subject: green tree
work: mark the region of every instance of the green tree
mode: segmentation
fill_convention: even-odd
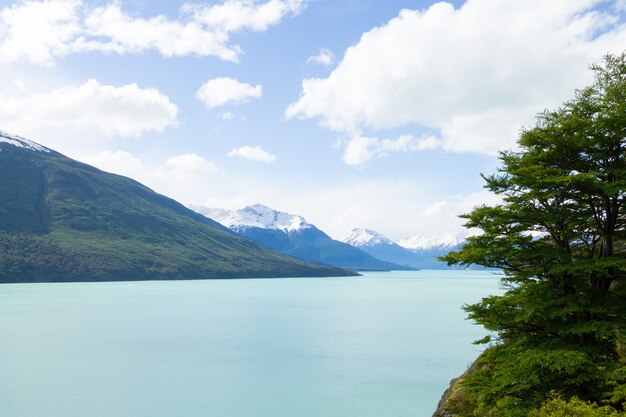
[[[502,269],[508,290],[503,296],[489,297],[474,305],[464,306],[470,318],[494,334],[479,342],[493,342],[479,360],[477,369],[464,379],[464,389],[472,398],[474,415],[526,416],[531,409],[540,407],[554,393],[565,399],[576,398],[594,403],[607,403],[621,412],[626,400],[626,376],[621,349],[626,330],[626,54],[607,55],[601,65],[593,65],[594,82],[590,87],[577,91],[574,98],[555,110],[541,113],[534,127],[523,131],[518,142],[520,150],[502,152],[501,167],[496,174],[484,177],[487,189],[501,197],[502,203],[495,206],[480,206],[464,216],[467,227],[482,229],[482,234],[471,238],[460,251],[451,253],[443,259],[450,264],[475,264]]]
[[[609,406],[600,406],[582,401],[576,398],[572,398],[569,402],[558,398],[550,400],[541,407],[540,409],[531,411],[528,417],[619,417],[624,415],[618,412]]]

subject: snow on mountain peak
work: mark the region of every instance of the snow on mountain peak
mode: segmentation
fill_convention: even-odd
[[[369,229],[365,229],[355,228],[347,235],[342,239],[343,242],[351,245],[356,247],[367,246],[371,246],[383,244],[393,244],[395,243],[383,235],[375,231]]]
[[[233,230],[245,227],[255,227],[265,229],[275,229],[290,232],[314,227],[300,216],[274,210],[266,206],[260,204],[256,204],[237,210],[215,209],[203,207],[190,207],[194,210],[212,219]]]
[[[50,150],[32,141],[22,137],[14,135],[9,134],[0,130],[0,142],[8,143],[14,146],[20,147],[36,151],[44,152],[48,153]]]
[[[410,250],[443,249],[451,248],[459,245],[465,241],[465,240],[470,234],[466,232],[460,232],[458,233],[449,233],[440,235],[430,236],[420,235],[407,238],[401,240],[397,243],[403,247]]]

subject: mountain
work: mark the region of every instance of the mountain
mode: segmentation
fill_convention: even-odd
[[[402,247],[412,252],[415,260],[412,264],[421,265],[425,269],[464,269],[465,267],[456,266],[450,267],[444,262],[438,261],[437,258],[446,254],[452,251],[458,250],[464,243],[469,234],[464,232],[459,233],[450,233],[441,235],[429,236],[424,236],[420,235],[400,240],[398,244]],[[468,269],[482,269],[482,267],[472,265]]]
[[[270,230],[279,230],[287,233],[292,232],[315,228],[312,224],[308,223],[303,217],[274,210],[264,205],[257,204],[233,211],[224,209],[218,209],[202,207],[191,207],[200,213],[218,222],[224,226],[236,232],[252,228],[256,228]]]
[[[447,263],[438,261],[436,258],[460,247],[467,235],[461,234],[452,234],[430,237],[418,236],[411,238],[405,239],[397,243],[375,231],[367,229],[353,229],[342,241],[362,250],[379,259],[419,269],[448,269]]]
[[[430,236],[420,235],[403,239],[398,242],[399,245],[412,251],[427,250],[451,250],[458,247],[464,243],[466,239],[470,234],[466,232],[462,232],[458,233],[449,233],[441,235]]]
[[[415,265],[419,264],[415,260],[415,255],[410,251],[400,246],[385,236],[375,231],[368,229],[353,229],[349,234],[342,239],[343,242],[359,249],[379,259],[386,261],[391,262],[410,267],[423,269]]]
[[[273,252],[251,240],[240,237],[217,223],[188,209],[175,201],[156,193],[132,179],[104,172],[69,158],[26,139],[0,132],[0,282],[83,281],[252,277],[323,276],[351,275],[355,273],[341,269],[311,264]]]
[[[406,266],[383,261],[347,244],[332,239],[326,234],[300,216],[277,211],[265,206],[257,204],[233,211],[221,209],[214,209],[203,207],[191,207],[196,211],[218,222],[244,237],[251,239],[277,251],[306,261],[359,270],[385,270],[412,269]]]

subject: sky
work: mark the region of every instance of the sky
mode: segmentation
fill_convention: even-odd
[[[588,64],[599,62],[605,53],[621,53],[626,47],[626,0],[477,0],[436,2],[419,0],[223,0],[194,3],[179,1],[0,0],[0,130],[20,135],[106,171],[126,175],[182,203],[232,209],[258,203],[302,216],[338,240],[355,227],[374,229],[396,240],[415,235],[434,235],[461,231],[463,222],[457,216],[480,204],[496,204],[498,199],[484,190],[480,173],[491,174],[498,168],[498,151],[514,148],[521,129],[533,126],[537,112],[555,108],[593,80]]]

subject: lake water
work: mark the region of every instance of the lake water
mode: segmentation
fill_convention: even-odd
[[[348,278],[227,280],[0,285],[0,417],[430,417],[450,379],[462,373],[481,350],[470,342],[485,335],[484,331],[468,322],[460,306],[501,291],[497,274],[484,271],[405,271],[382,273],[366,273],[364,277]]]

